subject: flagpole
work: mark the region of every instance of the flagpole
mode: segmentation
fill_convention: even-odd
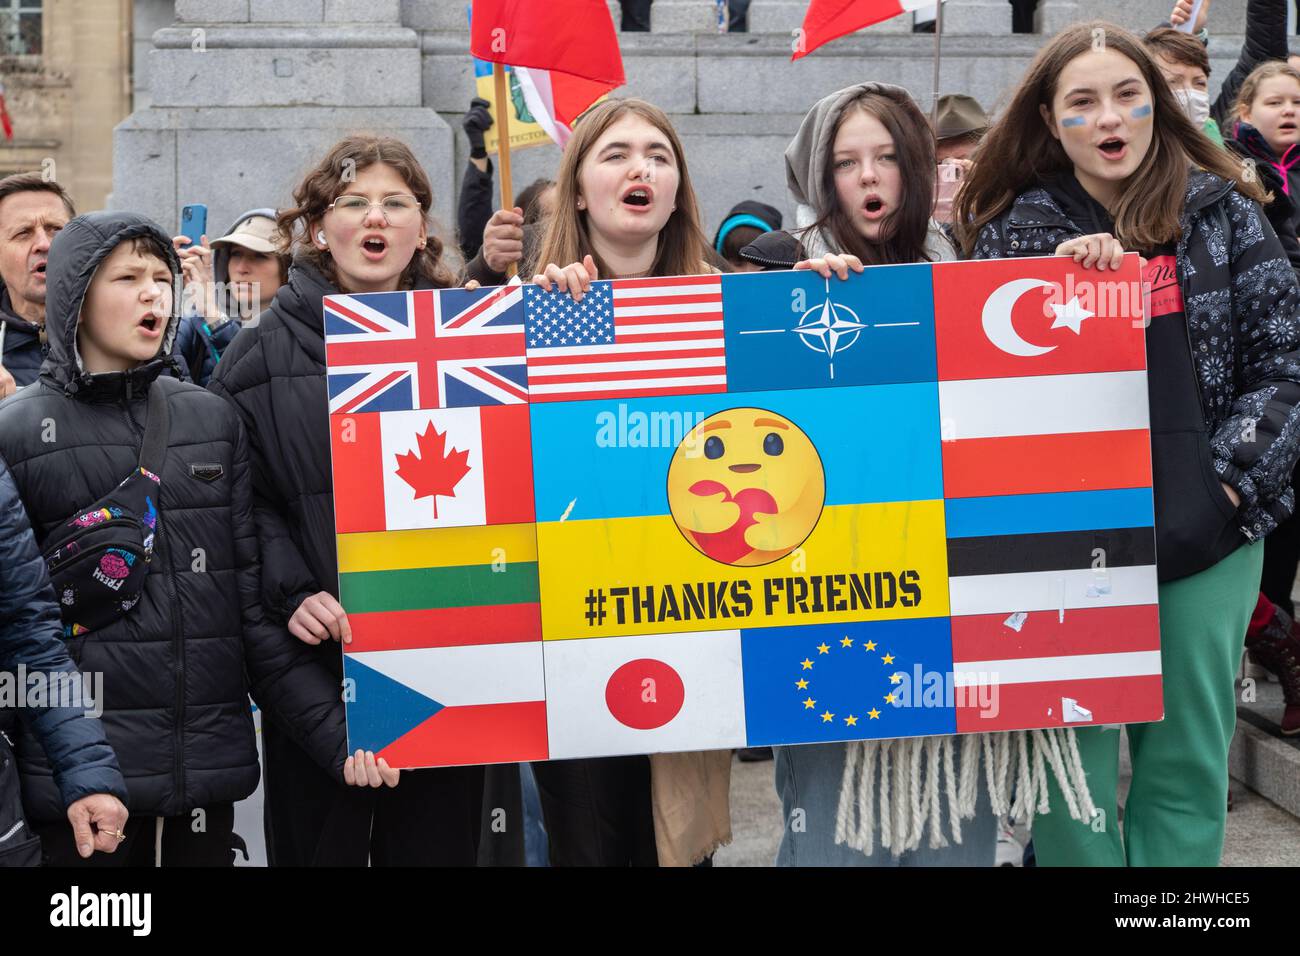
[[[501,63],[495,62],[493,66],[498,135],[499,182],[500,186],[501,208],[508,210],[514,207],[510,160],[509,119],[510,104],[505,69]],[[506,275],[513,279],[517,272],[516,264],[512,262],[508,265]]]
[[[933,68],[931,124],[933,128],[937,129],[937,108],[940,91],[941,40],[943,21],[943,0],[938,0],[936,7],[934,56]]]

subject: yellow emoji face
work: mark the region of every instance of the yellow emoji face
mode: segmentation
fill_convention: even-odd
[[[714,560],[734,566],[756,566],[776,561],[798,548],[814,529],[824,504],[825,478],[821,459],[807,435],[787,418],[765,409],[739,408],[719,412],[702,421],[686,435],[670,462],[667,487],[670,510],[674,521],[692,547]]]

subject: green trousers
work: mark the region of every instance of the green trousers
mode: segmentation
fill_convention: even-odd
[[[1052,775],[1048,774],[1052,812],[1034,819],[1032,834],[1039,866],[1218,866],[1221,857],[1225,831],[1229,749],[1236,722],[1235,679],[1240,663],[1246,629],[1257,600],[1264,550],[1262,542],[1243,546],[1217,564],[1201,572],[1159,587],[1164,721],[1126,726],[1133,774],[1126,802],[1121,842],[1117,818],[1120,730],[1089,727],[1077,731],[1078,743],[1092,798],[1100,813],[1088,824],[1070,819]]]

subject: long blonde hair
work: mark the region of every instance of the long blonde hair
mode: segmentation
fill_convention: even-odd
[[[587,213],[577,205],[581,164],[592,147],[611,125],[628,115],[638,116],[657,128],[667,139],[674,153],[679,173],[679,181],[675,202],[676,207],[659,233],[656,253],[649,274],[653,276],[692,275],[707,270],[708,242],[701,229],[697,200],[691,182],[681,141],[666,114],[657,107],[638,99],[606,100],[592,108],[579,120],[566,146],[556,178],[555,212],[550,219],[535,262],[525,271],[536,271],[544,265],[552,263],[564,266],[592,255],[602,278],[612,278],[610,270],[593,247],[587,225]]]

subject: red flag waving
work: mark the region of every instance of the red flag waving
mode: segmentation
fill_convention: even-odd
[[[827,42],[906,12],[932,5],[935,0],[811,0],[803,22],[801,42],[797,46],[791,60],[801,58]]]
[[[5,100],[5,89],[3,83],[0,83],[0,128],[2,128],[5,140],[13,140],[13,131],[12,124]]]
[[[573,121],[603,95],[626,82],[616,32],[605,0],[473,0],[471,19],[471,54],[481,60],[505,64],[518,69],[528,103],[539,122],[562,144]]]

